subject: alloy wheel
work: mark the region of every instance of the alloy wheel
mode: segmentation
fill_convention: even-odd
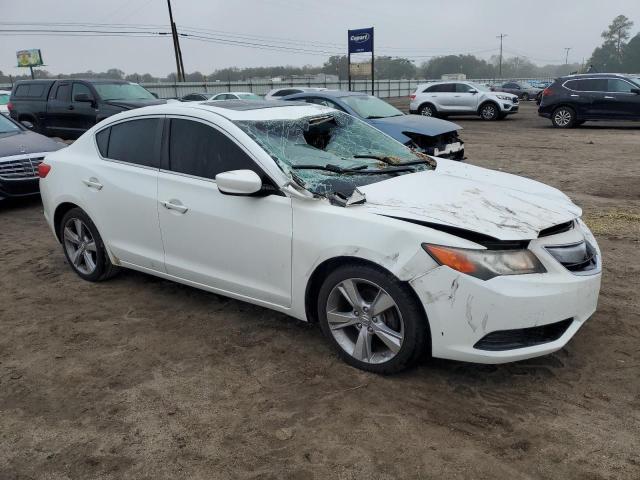
[[[365,363],[376,364],[387,362],[396,356],[402,346],[404,338],[404,323],[398,306],[390,294],[378,285],[370,281],[357,278],[351,278],[342,281],[332,289],[327,299],[326,312],[327,322],[332,335],[341,348],[355,359]]]
[[[561,127],[566,127],[571,121],[572,117],[572,113],[566,109],[563,108],[556,111],[554,115],[554,120],[557,125]]]
[[[488,120],[495,118],[496,114],[496,108],[495,106],[491,104],[487,104],[482,108],[481,115],[483,119]]]
[[[95,241],[90,231],[82,220],[75,218],[70,218],[65,225],[63,231],[64,244],[67,255],[74,268],[83,274],[90,275],[96,270],[97,264],[97,249]]]
[[[423,116],[432,117],[433,115],[433,109],[429,106],[428,105],[421,108],[420,114]]]

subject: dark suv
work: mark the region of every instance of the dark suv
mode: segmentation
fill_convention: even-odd
[[[554,83],[544,90],[538,112],[540,116],[551,119],[553,126],[560,128],[570,128],[591,120],[640,120],[640,78],[632,76],[619,74],[583,74],[563,77],[556,79]]]

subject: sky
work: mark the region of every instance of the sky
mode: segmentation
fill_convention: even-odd
[[[624,14],[634,21],[633,35],[640,30],[640,0],[566,0],[551,2],[510,0],[172,0],[174,18],[179,30],[193,36],[181,40],[185,71],[209,73],[219,68],[282,65],[321,65],[331,54],[345,54],[348,29],[374,26],[376,54],[409,57],[419,64],[433,55],[471,53],[486,59],[499,52],[498,34],[504,34],[504,55],[526,57],[537,64],[564,63],[566,47],[570,47],[569,62],[580,62],[588,58],[595,47],[601,44],[600,34],[615,16]],[[40,48],[48,71],[56,74],[118,68],[128,73],[149,73],[162,77],[176,69],[171,36],[135,37],[65,37],[48,34],[35,36],[20,35],[5,30],[54,28],[46,25],[8,25],[9,22],[107,24],[120,31],[169,32],[167,0],[0,0],[0,70],[7,74],[27,73],[16,66],[16,50]],[[106,30],[100,25],[80,27],[69,25],[55,28]]]

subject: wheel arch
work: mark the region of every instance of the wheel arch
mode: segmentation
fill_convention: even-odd
[[[492,104],[495,105],[499,112],[501,112],[500,106],[498,102],[495,100],[491,99],[487,99],[483,101],[482,101],[478,107],[477,112],[479,115],[481,111],[484,106],[488,104]]]
[[[61,202],[56,208],[54,213],[53,222],[54,229],[57,240],[60,242],[62,241],[61,236],[61,222],[65,214],[69,211],[74,208],[81,208],[80,206],[74,203],[70,202]]]
[[[435,112],[438,112],[439,111],[435,103],[431,101],[426,100],[426,101],[421,102],[417,109],[418,113],[424,106],[429,105],[432,107]]]
[[[305,294],[304,301],[306,318],[311,323],[318,323],[317,312],[317,295],[323,282],[330,273],[337,268],[347,263],[358,265],[368,266],[395,277],[404,284],[422,310],[425,320],[429,323],[425,309],[417,294],[408,281],[399,279],[395,274],[388,269],[372,261],[360,257],[348,256],[336,256],[325,260],[316,266],[310,276],[305,289]]]

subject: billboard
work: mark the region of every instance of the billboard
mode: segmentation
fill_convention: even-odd
[[[18,67],[30,67],[39,66],[43,65],[43,62],[41,52],[39,49],[32,49],[28,50],[23,50],[16,52]]]
[[[349,54],[356,53],[373,52],[373,27],[354,30],[348,30],[348,50]]]

